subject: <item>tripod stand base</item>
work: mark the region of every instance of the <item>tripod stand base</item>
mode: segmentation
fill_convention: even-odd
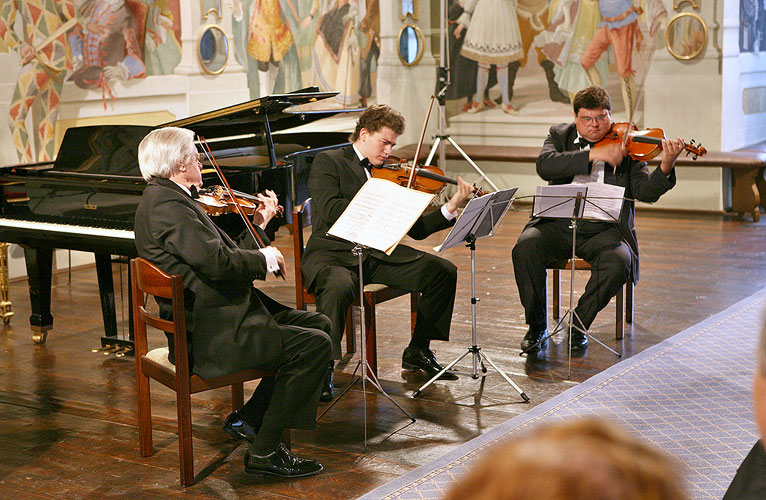
[[[475,345],[470,347],[462,354],[445,367],[421,387],[412,393],[412,398],[418,398],[426,388],[441,377],[445,373],[450,370],[467,355],[471,354],[473,358],[473,371],[467,374],[470,378],[477,379],[489,375],[483,361],[485,361],[491,365],[497,373],[501,375],[519,394],[524,402],[529,402],[529,398],[520,387],[511,380],[505,372],[498,368],[488,355],[482,351],[480,347]],[[481,365],[481,375],[477,368]]]

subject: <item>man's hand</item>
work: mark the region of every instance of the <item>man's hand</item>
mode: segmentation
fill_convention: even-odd
[[[622,161],[624,157],[628,154],[627,150],[623,148],[621,143],[617,142],[594,148],[592,147],[589,151],[589,161],[595,161],[599,160],[609,164],[613,167],[617,167]]]
[[[664,174],[668,175],[673,168],[676,160],[679,155],[684,149],[684,141],[681,137],[677,137],[677,139],[663,139],[662,143],[663,155],[660,167]]]
[[[256,196],[259,204],[253,215],[253,223],[264,229],[268,223],[277,213],[278,199],[275,193],[271,190],[267,190],[263,193],[260,193]]]
[[[457,181],[457,190],[446,204],[446,208],[450,213],[454,213],[457,209],[468,201],[472,197],[475,190],[474,186],[465,182],[459,175]]]
[[[282,276],[286,276],[286,266],[284,257],[281,253],[276,247],[271,247],[274,248],[277,259],[277,263]]]
[[[35,49],[29,44],[25,43],[20,46],[19,52],[21,59],[21,64],[24,65],[31,61],[35,56]]]

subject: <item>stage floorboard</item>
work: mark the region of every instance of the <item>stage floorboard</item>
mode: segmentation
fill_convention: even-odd
[[[183,490],[179,485],[174,393],[152,383],[154,420],[155,456],[142,459],[138,453],[134,360],[91,352],[103,333],[95,268],[75,270],[68,285],[66,272],[54,276],[53,303],[54,327],[44,345],[33,345],[28,319],[30,313],[26,281],[11,282],[11,298],[16,315],[0,334],[0,498],[81,499],[132,498],[344,499],[357,497],[550,398],[618,362],[618,358],[592,341],[585,355],[571,359],[571,379],[563,335],[556,337],[543,355],[520,358],[518,344],[526,331],[509,253],[528,216],[525,210],[510,212],[495,237],[476,242],[478,344],[532,399],[528,404],[496,373],[483,382],[463,376],[457,382],[436,382],[415,401],[410,396],[427,378],[400,369],[401,354],[409,338],[409,301],[404,297],[378,306],[378,372],[384,388],[418,420],[414,424],[379,393],[368,393],[368,449],[363,452],[363,394],[358,383],[319,423],[314,431],[294,431],[292,444],[297,453],[320,460],[326,468],[319,476],[290,481],[253,478],[244,474],[242,464],[245,447],[230,439],[219,427],[230,410],[228,390],[211,391],[192,398],[196,484]],[[637,223],[641,253],[641,279],[635,291],[634,321],[621,341],[614,341],[614,302],[597,317],[591,334],[629,357],[689,327],[766,287],[766,221],[751,224],[726,216],[639,212]],[[451,362],[471,345],[471,278],[470,251],[458,246],[442,254],[459,267],[459,283],[450,343],[434,342],[432,346],[441,362]],[[284,303],[293,304],[291,235],[282,230],[275,242],[288,259],[288,281],[270,279],[260,288]],[[336,372],[336,395],[349,383],[358,358],[346,356]],[[127,266],[115,263],[115,285],[125,290],[117,320],[127,319]],[[445,232],[422,242],[407,242],[427,251],[440,242]],[[576,272],[576,292],[583,289],[588,273]],[[568,273],[562,277],[562,291],[569,291]],[[154,346],[162,345],[165,336],[153,335]],[[470,355],[460,365],[470,370]]]

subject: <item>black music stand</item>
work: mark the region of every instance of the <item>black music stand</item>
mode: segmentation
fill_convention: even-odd
[[[571,375],[572,331],[575,329],[593,340],[618,357],[622,357],[622,354],[611,348],[589,333],[574,310],[574,290],[575,264],[577,260],[576,249],[577,222],[581,220],[591,220],[615,223],[619,221],[622,206],[623,196],[605,196],[601,194],[588,195],[589,185],[572,184],[568,185],[538,186],[533,205],[532,217],[545,218],[569,218],[572,232],[572,253],[569,260],[571,264],[570,277],[569,306],[553,330],[521,354],[528,353],[530,349],[542,343],[554,335],[564,330],[568,331],[568,358],[569,368],[568,379]],[[612,186],[608,189],[620,189],[624,194],[624,189],[617,186]],[[602,188],[610,185],[596,184]],[[604,203],[612,204],[607,208]],[[574,325],[575,319],[580,325]]]
[[[442,245],[436,247],[436,251],[440,252],[464,242],[471,249],[472,307],[472,345],[463,353],[412,394],[413,398],[419,397],[423,390],[437,380],[446,372],[451,369],[467,355],[472,354],[472,371],[465,374],[474,379],[488,376],[485,360],[520,394],[524,402],[528,402],[529,398],[520,387],[513,382],[507,374],[497,367],[488,355],[478,346],[477,329],[477,304],[479,300],[476,295],[475,243],[477,239],[485,238],[493,236],[513,201],[517,188],[506,189],[472,199],[465,208],[459,218]]]

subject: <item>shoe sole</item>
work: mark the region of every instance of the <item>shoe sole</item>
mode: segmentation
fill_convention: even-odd
[[[270,471],[253,470],[245,468],[245,473],[248,475],[257,477],[274,476],[284,478],[291,478],[306,477],[311,476],[317,474],[323,470],[323,465],[322,467],[320,463],[320,467],[318,470],[300,474],[282,474]]]

